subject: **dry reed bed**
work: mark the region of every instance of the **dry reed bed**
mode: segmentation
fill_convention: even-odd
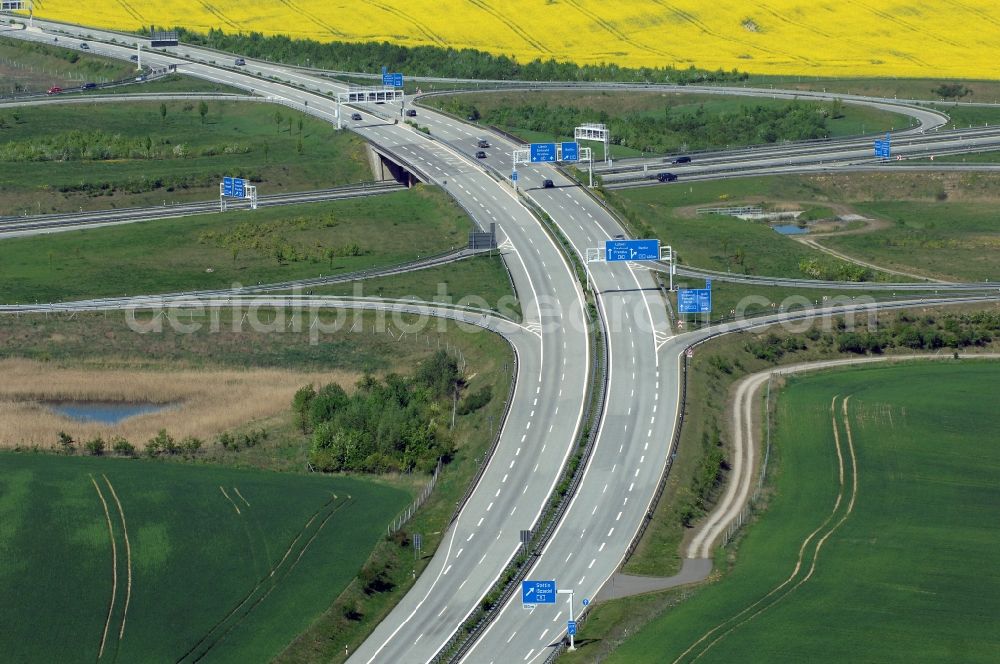
[[[99,435],[106,440],[119,434],[140,447],[162,428],[178,439],[188,436],[210,439],[220,432],[272,417],[288,410],[294,391],[308,383],[319,385],[335,381],[347,387],[355,383],[359,375],[346,371],[303,372],[269,369],[238,370],[226,369],[186,369],[175,371],[127,368],[89,368],[82,366],[63,366],[23,359],[7,359],[0,362],[0,447],[37,444],[47,448],[55,443],[59,431],[65,431],[78,440],[88,440]],[[52,412],[42,405],[41,401],[93,401],[173,404],[168,409],[127,419],[116,425],[78,422]]]

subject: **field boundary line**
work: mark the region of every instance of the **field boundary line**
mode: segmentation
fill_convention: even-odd
[[[125,515],[120,501],[112,484],[105,474],[101,473],[110,490],[117,507],[121,521],[126,549],[127,571],[127,576],[126,595],[119,634],[119,641],[122,640],[125,628],[127,613],[130,603],[132,584],[132,576],[131,553],[130,542],[128,536]]]
[[[103,506],[112,546],[113,570],[113,576],[112,593],[110,605],[101,640],[98,656],[98,661],[103,655],[108,631],[116,599],[117,589],[117,546],[115,541],[111,519],[107,503],[97,483],[92,474],[89,476],[97,492]]]

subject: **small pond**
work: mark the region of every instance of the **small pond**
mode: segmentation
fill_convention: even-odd
[[[808,228],[802,228],[795,224],[784,224],[782,225],[773,225],[772,229],[781,234],[786,235],[792,235],[805,234],[809,233]]]
[[[167,404],[134,403],[120,402],[51,402],[44,405],[56,413],[81,422],[97,422],[103,424],[117,424],[130,417],[161,411],[170,405]]]

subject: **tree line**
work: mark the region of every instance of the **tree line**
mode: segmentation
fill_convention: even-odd
[[[641,151],[664,154],[673,152],[733,145],[745,145],[827,138],[831,134],[826,120],[842,115],[835,102],[827,104],[793,102],[778,106],[744,104],[734,111],[709,112],[702,104],[693,110],[678,110],[666,104],[660,112],[632,112],[618,116],[572,106],[528,103],[482,110],[462,96],[447,98],[439,104],[443,109],[463,117],[479,118],[485,123],[514,130],[520,129],[566,137],[571,129],[586,122],[601,122],[608,125],[613,143]]]
[[[399,472],[432,472],[440,458],[447,463],[455,451],[449,428],[453,409],[464,383],[455,360],[442,350],[419,364],[412,377],[391,373],[382,378],[366,375],[360,381],[351,395],[336,383],[327,384],[317,390],[311,385],[303,386],[293,397],[292,408],[297,424],[311,439],[309,459],[314,468],[325,472],[348,471],[372,473]],[[460,411],[470,412],[486,405],[492,395],[481,390],[464,397]]]
[[[240,54],[249,57],[296,65],[304,65],[341,71],[378,73],[383,65],[411,76],[431,76],[504,80],[545,81],[610,81],[691,84],[745,81],[749,75],[735,69],[710,71],[696,68],[678,69],[672,66],[629,68],[612,63],[592,64],[578,64],[566,61],[536,59],[522,64],[514,56],[498,55],[475,49],[460,49],[431,46],[406,47],[386,42],[320,42],[308,39],[293,39],[284,35],[267,35],[257,32],[231,34],[213,28],[206,34],[175,27],[181,41]],[[147,35],[157,27],[141,31]]]

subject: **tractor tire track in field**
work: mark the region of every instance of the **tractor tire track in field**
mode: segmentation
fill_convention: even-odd
[[[963,3],[952,0],[951,4],[968,12],[976,15],[985,21],[994,25],[1000,26],[1000,20],[990,15],[989,13],[975,7],[967,5]]]
[[[204,0],[200,0],[200,3],[203,8],[222,22],[228,25],[239,33],[241,31],[241,27],[237,24],[226,17],[226,15],[215,8],[215,7]]]
[[[631,45],[641,51],[648,51],[664,57],[671,58],[675,56],[663,51],[655,48],[651,46],[638,43],[619,30],[611,23],[591,12],[589,12],[581,6],[577,0],[565,0],[566,3],[597,24],[608,33],[617,39],[623,42]]]
[[[347,37],[344,33],[338,30],[311,12],[306,10],[300,6],[293,0],[278,0],[291,11],[302,15],[309,19],[317,25],[334,35],[340,37]]]
[[[190,648],[178,658],[176,662],[198,662],[204,657],[251,613],[253,609],[266,599],[291,572],[328,521],[339,511],[353,502],[349,495],[346,500],[341,500],[335,495],[313,513],[301,530],[294,537],[279,562],[273,566],[227,614],[221,618]],[[306,536],[318,518],[320,523],[300,548],[296,549],[297,544]],[[296,551],[298,555],[287,566],[286,563]],[[270,582],[269,586],[261,596],[260,591]]]
[[[417,28],[426,38],[440,46],[446,48],[450,47],[449,42],[434,32],[424,24],[420,22],[412,16],[390,5],[372,1],[367,3],[397,17]]]
[[[843,416],[851,462],[852,485],[851,496],[846,509],[840,519],[824,533],[816,543],[812,553],[808,571],[802,578],[798,579],[810,543],[836,516],[844,499],[845,489],[845,463],[837,420],[836,403],[839,395],[834,395],[830,405],[830,414],[836,453],[838,461],[838,493],[831,511],[821,524],[804,539],[799,548],[797,561],[789,577],[758,600],[705,633],[674,660],[672,664],[677,664],[698,649],[691,661],[698,660],[719,642],[733,632],[780,602],[810,579],[815,571],[820,551],[823,545],[851,514],[856,500],[858,483],[857,463],[848,418],[847,403],[851,396],[843,400]],[[699,649],[711,637],[724,628],[724,631]],[[797,580],[796,584],[781,594],[784,588]]]
[[[674,16],[698,28],[704,33],[717,39],[752,48],[766,54],[777,57],[784,57],[812,65],[819,64],[815,61],[805,57],[751,43],[714,31],[694,15],[679,8],[673,6],[661,0],[652,0],[657,4],[672,12]]]
[[[849,517],[853,511],[857,495],[858,482],[857,461],[849,422],[848,403],[851,397],[847,396],[842,402],[842,417],[851,459],[852,489],[851,496],[844,514],[816,544],[809,570],[805,576],[786,592],[771,602],[729,629],[706,646],[704,650],[693,659],[697,660],[716,644],[731,633],[779,603],[808,581],[814,574],[822,546]],[[838,447],[838,457],[840,454],[840,447],[835,408],[831,403],[831,416],[834,433]],[[841,496],[843,491],[843,464],[841,459]]]
[[[223,496],[230,502],[238,515],[242,514],[239,508],[236,504],[228,494],[224,488],[220,484],[219,488]]]
[[[142,16],[125,0],[117,0],[117,3],[134,19],[140,22],[140,24],[145,25],[146,23]]]
[[[126,563],[127,573],[126,594],[118,638],[119,642],[123,639],[128,609],[132,592],[132,575],[131,552],[130,541],[128,536],[125,515],[119,498],[112,484],[105,474],[102,473],[102,477],[107,485],[116,504],[121,522],[126,551]]]
[[[265,594],[260,597],[253,602],[239,619],[229,624],[228,628],[214,640],[202,654],[193,661],[198,662],[208,654],[214,646],[221,642],[230,632],[241,624],[243,620],[253,609],[264,601],[278,586],[278,582],[288,576],[295,568],[311,544],[318,536],[325,525],[334,515],[340,508],[338,507],[327,514],[320,523],[313,534],[300,550],[296,558],[287,569],[283,571],[281,579],[272,584]]]
[[[958,48],[963,48],[960,44],[944,37],[931,33],[926,32],[904,20],[899,18],[891,13],[877,8],[861,2],[851,2],[854,4],[874,14],[884,20],[895,24],[900,27],[919,35],[930,38],[945,44]]]
[[[109,628],[116,601],[118,580],[118,566],[117,545],[116,543],[108,506],[100,487],[92,475],[89,476],[91,480],[102,504],[105,515],[111,542],[112,554],[112,570],[113,574],[112,593],[107,617],[100,642],[99,652],[97,658],[99,660],[103,657]]]
[[[516,34],[528,44],[539,52],[546,53],[551,55],[552,51],[542,43],[532,37],[522,28],[515,22],[511,20],[501,11],[496,10],[491,7],[486,0],[467,0],[472,4],[491,16],[495,18],[506,25]]]

